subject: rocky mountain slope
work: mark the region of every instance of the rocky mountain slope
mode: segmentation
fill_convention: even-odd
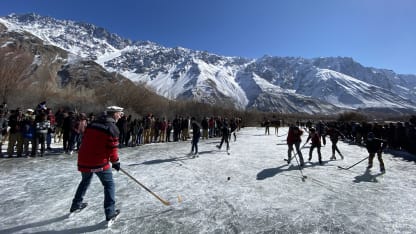
[[[34,14],[10,15],[0,19],[0,23],[7,27],[8,33],[23,32],[36,36],[46,45],[50,44],[60,48],[73,56],[95,61],[108,71],[123,75],[137,84],[142,84],[160,95],[173,100],[195,100],[207,103],[232,103],[237,107],[243,109],[255,109],[286,113],[300,112],[315,113],[333,113],[347,109],[365,108],[414,110],[416,101],[416,75],[405,75],[397,74],[390,70],[365,67],[351,58],[337,57],[307,59],[303,58],[266,56],[256,59],[236,57],[227,57],[202,51],[196,51],[183,48],[168,48],[149,41],[132,41],[111,33],[104,29],[91,24],[55,19]]]

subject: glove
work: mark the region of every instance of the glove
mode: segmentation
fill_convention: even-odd
[[[118,160],[117,162],[113,162],[112,164],[112,168],[113,168],[117,171],[121,170],[120,169],[120,163]]]

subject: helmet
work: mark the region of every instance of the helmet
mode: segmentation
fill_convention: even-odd
[[[367,139],[371,141],[371,140],[375,139],[373,138],[375,137],[373,132],[369,132],[367,136]]]
[[[315,132],[317,130],[313,127],[312,126],[309,130],[312,132]]]

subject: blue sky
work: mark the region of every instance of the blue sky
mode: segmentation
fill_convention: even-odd
[[[412,0],[116,0],[0,0],[0,15],[4,16],[13,13],[35,13],[60,19],[88,22],[104,28],[123,37],[135,40],[149,40],[168,47],[179,46],[229,56],[241,56],[251,58],[258,58],[264,55],[279,56],[296,56],[308,58],[332,56],[341,56],[350,57],[366,66],[391,69],[396,72],[416,74],[416,1]]]

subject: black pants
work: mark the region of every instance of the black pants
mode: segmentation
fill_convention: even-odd
[[[321,146],[319,145],[312,145],[309,152],[309,162],[312,158],[312,153],[314,148],[317,148],[318,156],[319,163],[322,164],[321,150]]]
[[[377,157],[380,165],[380,169],[384,169],[384,163],[382,158],[382,154],[381,152],[377,152]],[[369,167],[371,167],[373,163],[373,159],[374,159],[376,153],[374,151],[373,153],[369,153]]]
[[[45,151],[46,138],[47,134],[48,133],[36,133],[36,136],[35,143],[32,147],[32,156],[35,156],[37,152],[37,150],[39,146],[39,143],[41,146],[40,150],[41,152],[41,156],[43,156]]]
[[[229,150],[229,139],[228,141],[229,137],[230,136],[223,135],[221,141],[221,142],[218,148],[220,148],[221,150],[222,145],[224,142],[225,140],[226,144],[226,149]]]

